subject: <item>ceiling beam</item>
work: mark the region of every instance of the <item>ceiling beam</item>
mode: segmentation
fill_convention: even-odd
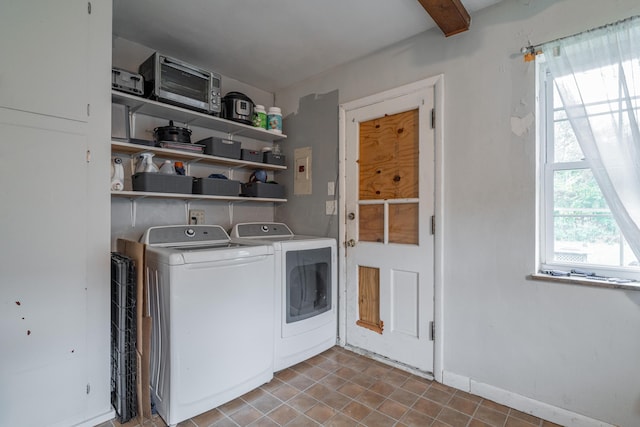
[[[418,0],[419,2],[447,37],[469,30],[471,18],[465,7],[460,0]]]

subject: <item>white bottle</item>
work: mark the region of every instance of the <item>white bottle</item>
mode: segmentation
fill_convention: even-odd
[[[122,191],[124,188],[124,170],[121,158],[115,157],[112,162],[111,191]]]
[[[172,175],[176,175],[176,171],[173,164],[170,160],[165,160],[165,161],[160,168],[159,171],[162,174]]]
[[[157,166],[153,162],[154,153],[148,153],[144,152],[146,153],[141,153],[138,157],[137,165],[134,173],[138,173],[147,172],[154,173],[158,172]]]
[[[278,107],[269,107],[267,115],[267,129],[272,132],[277,133],[282,133],[282,118],[281,109]]]

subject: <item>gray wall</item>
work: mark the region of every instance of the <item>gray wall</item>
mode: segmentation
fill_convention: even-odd
[[[289,225],[296,234],[324,236],[337,238],[338,232],[337,215],[326,215],[326,200],[338,200],[338,149],[337,145],[338,133],[338,91],[322,94],[311,94],[301,99],[297,113],[287,115],[283,120],[283,127],[288,139],[281,143],[281,148],[287,159],[288,170],[276,174],[277,181],[286,185],[288,202],[276,207],[276,219]],[[294,195],[294,149],[312,147],[312,195]],[[335,182],[336,193],[332,196],[328,195],[327,187],[329,182]]]
[[[435,29],[276,93],[276,101],[288,116],[304,113],[307,95],[321,93],[339,93],[339,104],[442,73],[445,77],[443,210],[444,214],[443,292],[444,304],[443,369],[446,376],[459,376],[541,402],[621,426],[639,426],[640,414],[640,292],[528,281],[525,277],[536,270],[536,137],[534,124],[523,133],[513,131],[511,121],[535,113],[535,63],[524,63],[520,48],[582,31],[640,13],[638,0],[507,0],[475,15],[469,32],[446,38]],[[296,144],[306,145],[308,141],[321,141],[327,152],[334,152],[339,139],[317,128],[295,129]],[[335,126],[338,118],[334,117],[322,126]],[[290,215],[307,213],[300,205]]]

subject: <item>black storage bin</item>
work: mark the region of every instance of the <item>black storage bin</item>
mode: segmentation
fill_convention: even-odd
[[[241,155],[241,145],[239,141],[233,141],[215,137],[208,137],[197,142],[197,144],[204,145],[204,153],[210,155],[221,157],[236,159],[240,159]]]
[[[142,173],[137,173],[132,176],[132,186],[134,191],[156,192],[167,193],[173,193],[192,194],[192,177],[189,176],[173,175],[159,173],[141,172]]]
[[[240,192],[240,181],[226,179],[212,178],[193,178],[193,193],[196,194],[208,195],[227,196],[238,196]]]
[[[258,150],[242,149],[241,150],[241,159],[244,160],[254,162],[262,162],[262,152]]]
[[[269,164],[284,166],[285,164],[285,156],[282,154],[276,154],[272,152],[265,152],[263,156],[263,162]]]
[[[246,196],[252,197],[275,198],[285,198],[285,189],[282,185],[273,183],[253,182],[249,182],[251,183],[242,184],[242,194]]]

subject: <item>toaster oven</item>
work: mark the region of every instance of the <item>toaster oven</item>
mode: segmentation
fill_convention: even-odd
[[[112,88],[116,90],[136,95],[143,95],[144,91],[144,81],[141,75],[137,74],[118,68],[112,67]]]
[[[171,57],[156,52],[140,65],[139,72],[144,77],[145,87],[145,96],[164,102],[207,113],[217,115],[221,112],[221,75],[211,72]]]

